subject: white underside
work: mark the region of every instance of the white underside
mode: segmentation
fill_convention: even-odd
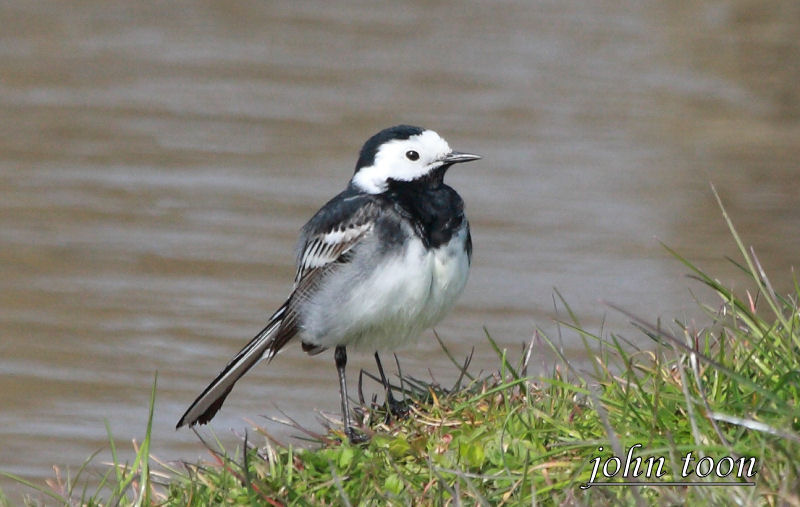
[[[368,350],[391,350],[413,342],[423,331],[439,322],[450,309],[466,284],[469,268],[469,261],[465,248],[467,233],[466,226],[445,245],[427,252],[420,239],[413,236],[403,251],[380,262],[380,269],[372,269],[363,277],[363,267],[370,259],[356,259],[344,269],[351,269],[353,274],[361,272],[361,277],[336,276],[306,305],[300,338],[305,342],[326,347],[341,345]],[[338,281],[349,282],[345,287]]]

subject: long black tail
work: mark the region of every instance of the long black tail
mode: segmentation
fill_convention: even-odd
[[[266,327],[262,330],[240,351],[229,362],[216,378],[211,382],[186,411],[176,425],[176,429],[186,425],[204,424],[211,420],[219,410],[236,382],[258,362],[262,359],[271,359],[283,346],[294,333],[282,326],[288,306],[288,301],[272,316]]]

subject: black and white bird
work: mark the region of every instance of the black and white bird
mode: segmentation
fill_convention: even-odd
[[[470,232],[462,200],[455,190],[443,182],[446,171],[454,164],[478,160],[480,156],[454,151],[435,131],[407,125],[400,125],[383,130],[370,138],[361,149],[354,174],[346,188],[321,208],[302,229],[297,250],[297,270],[292,291],[285,303],[273,314],[268,323],[225,367],[184,413],[176,427],[206,423],[213,418],[238,379],[262,359],[271,360],[291,339],[299,339],[304,351],[314,355],[332,347],[338,374],[345,433],[352,442],[357,438],[350,421],[345,372],[347,346],[374,351],[392,349],[415,340],[424,330],[439,322],[450,309],[467,282],[472,248]]]

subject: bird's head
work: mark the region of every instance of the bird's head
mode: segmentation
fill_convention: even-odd
[[[370,138],[362,147],[351,184],[363,192],[377,194],[387,190],[391,181],[402,182],[428,181],[432,184],[440,184],[446,170],[454,164],[480,159],[480,156],[453,151],[445,140],[432,130],[406,125],[398,125],[381,131]]]

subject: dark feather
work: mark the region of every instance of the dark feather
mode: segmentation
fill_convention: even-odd
[[[297,257],[298,267],[293,290],[289,298],[271,318],[269,324],[244,347],[235,356],[197,398],[180,419],[177,426],[203,424],[211,420],[219,410],[236,381],[262,359],[271,359],[297,334],[299,325],[297,311],[299,304],[317,289],[322,280],[340,264],[350,260],[349,251],[371,230],[380,209],[379,205],[371,198],[348,189],[324,206],[303,228]],[[308,351],[312,353],[320,353],[324,348],[312,346]]]

